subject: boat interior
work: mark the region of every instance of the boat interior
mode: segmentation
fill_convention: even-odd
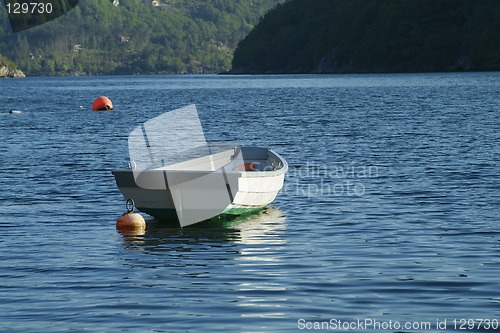
[[[206,171],[208,172],[217,170],[223,167],[228,171],[272,171],[280,169],[284,167],[284,161],[272,151],[266,148],[250,147],[234,147],[220,152],[205,156],[157,168],[154,170],[179,171]]]

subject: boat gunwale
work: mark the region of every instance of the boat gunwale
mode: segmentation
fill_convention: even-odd
[[[270,159],[272,155],[278,159],[282,166],[276,169],[265,170],[224,170],[225,166],[212,171],[213,170],[193,170],[171,169],[164,169],[164,167],[153,168],[149,169],[144,169],[138,173],[157,173],[161,172],[165,174],[165,175],[174,173],[179,174],[208,174],[220,172],[224,171],[225,174],[237,174],[245,178],[253,178],[266,177],[279,176],[286,173],[288,170],[288,163],[282,156],[275,152],[271,149],[267,148],[262,148],[267,150],[268,154],[267,158],[261,161],[266,161]],[[130,169],[122,169],[112,170],[112,174],[115,175],[118,173],[125,173],[127,172],[134,173],[134,170]]]

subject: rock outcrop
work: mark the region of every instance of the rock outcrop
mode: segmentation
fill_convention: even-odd
[[[24,73],[20,70],[15,70],[4,65],[0,65],[0,78],[24,78],[26,77]]]

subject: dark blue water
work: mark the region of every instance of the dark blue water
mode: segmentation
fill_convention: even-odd
[[[143,76],[39,78],[0,81],[0,233],[0,331],[11,332],[302,332],[315,327],[317,332],[408,331],[463,331],[460,319],[471,319],[500,320],[500,106],[500,73],[460,74],[301,76]],[[284,189],[268,211],[248,218],[183,229],[164,225],[147,216],[148,226],[145,236],[124,236],[115,230],[115,220],[125,210],[123,198],[116,187],[110,170],[127,167],[127,136],[135,126],[162,113],[192,103],[197,106],[208,140],[223,140],[272,148],[286,158],[291,166]],[[105,114],[89,111],[92,101],[101,94],[111,98],[116,110]],[[338,319],[349,323],[358,319],[378,322],[380,326],[334,329]],[[474,321],[467,331],[489,330]],[[9,114],[10,109],[21,110],[23,114]],[[445,329],[435,326],[447,319]],[[390,321],[402,327],[388,327]]]

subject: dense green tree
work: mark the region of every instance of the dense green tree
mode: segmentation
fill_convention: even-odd
[[[0,67],[3,66],[5,66],[11,69],[14,69],[14,71],[17,67],[15,63],[11,60],[1,54],[0,55]]]

